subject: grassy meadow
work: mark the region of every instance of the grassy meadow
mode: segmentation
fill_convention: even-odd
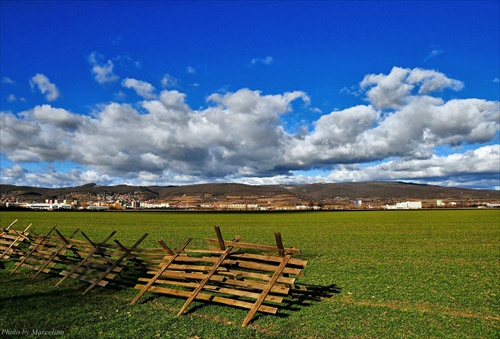
[[[299,298],[280,310],[278,315],[257,315],[247,328],[240,328],[248,310],[213,304],[193,303],[185,315],[175,317],[186,299],[177,299],[147,292],[136,305],[129,305],[139,290],[127,288],[117,290],[97,287],[85,296],[80,295],[89,284],[69,279],[59,287],[53,287],[60,278],[42,275],[31,281],[32,272],[24,269],[10,275],[14,263],[2,261],[5,267],[0,270],[0,337],[28,334],[37,335],[33,330],[47,331],[55,337],[82,338],[315,338],[500,338],[500,290],[499,270],[500,248],[500,210],[422,210],[417,211],[258,213],[138,212],[0,212],[0,225],[4,228],[17,218],[17,231],[32,222],[32,230],[42,234],[56,224],[63,234],[68,235],[78,227],[96,242],[102,240],[112,231],[117,230],[115,238],[130,246],[144,233],[150,234],[140,247],[157,247],[157,239],[162,238],[171,248],[177,248],[189,237],[195,238],[188,248],[206,247],[204,238],[215,237],[212,225],[219,225],[226,240],[239,234],[244,242],[274,244],[274,231],[281,232],[285,247],[299,247],[303,254],[296,257],[309,261],[303,276],[296,280],[324,297],[321,301],[314,298]]]

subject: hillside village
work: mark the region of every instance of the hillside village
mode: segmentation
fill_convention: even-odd
[[[203,210],[230,211],[276,211],[319,210],[358,210],[450,208],[498,208],[500,201],[500,191],[471,190],[399,183],[350,183],[348,184],[331,184],[256,186],[237,184],[210,184],[183,186],[149,187],[118,186],[100,187],[94,184],[71,188],[55,189],[42,189],[30,187],[19,187],[11,185],[0,185],[0,206],[6,208],[25,208],[43,210]]]

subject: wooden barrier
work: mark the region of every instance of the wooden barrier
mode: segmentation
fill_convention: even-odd
[[[13,256],[17,258],[23,254],[23,250],[20,246],[23,244],[29,244],[29,235],[28,231],[32,224],[30,224],[22,231],[18,231],[11,227],[17,222],[16,218],[6,229],[0,228],[0,259],[4,259],[7,260]]]
[[[82,293],[85,295],[96,286],[105,286],[117,276],[123,270],[123,266],[126,265],[126,259],[136,259],[131,253],[148,235],[146,232],[132,247],[128,248],[122,245],[118,240],[114,240],[115,245],[106,243],[116,232],[112,232],[102,243],[95,244],[85,235],[84,235],[88,242],[90,251],[88,251],[86,255],[81,261],[74,265],[70,266],[65,270],[60,273],[63,277],[55,286],[59,285],[67,278],[71,278],[90,283],[90,286]]]
[[[133,305],[148,291],[187,299],[176,316],[184,314],[194,300],[217,303],[247,309],[248,313],[242,323],[243,328],[248,325],[257,312],[272,314],[276,314],[281,306],[292,303],[292,291],[307,291],[304,286],[295,285],[296,278],[301,275],[308,262],[291,257],[295,254],[301,254],[300,249],[283,246],[280,232],[275,232],[275,245],[267,245],[242,242],[238,235],[231,240],[224,240],[219,227],[215,226],[216,238],[207,238],[208,249],[187,249],[192,238],[187,239],[183,245],[176,249],[169,248],[163,240],[159,240],[160,248],[139,248],[140,243],[148,236],[147,232],[129,248],[114,238],[114,244],[108,242],[115,236],[115,231],[100,242],[95,243],[84,232],[80,233],[86,240],[75,239],[78,229],[67,238],[57,230],[56,226],[52,227],[47,234],[28,238],[27,231],[31,224],[22,232],[12,230],[13,222],[9,227],[0,230],[0,246],[2,256],[6,258],[16,251],[17,243],[26,242],[25,252],[21,252],[12,274],[21,267],[27,267],[37,272],[32,278],[36,278],[42,272],[63,275],[56,285],[60,285],[68,278],[79,280],[90,284],[83,293],[84,295],[97,286],[105,287],[119,275],[124,279],[133,279],[122,275],[125,270],[134,271],[135,288],[141,290],[132,301]]]
[[[78,233],[78,229],[75,231],[67,238],[60,233],[56,228],[58,226],[53,226],[47,234],[37,236],[29,247],[29,252],[22,255],[19,262],[17,262],[15,267],[11,274],[15,272],[21,267],[29,268],[37,272],[32,278],[32,279],[36,278],[40,273],[58,273],[63,267],[76,260],[80,257],[78,250],[74,246],[74,242],[73,237]],[[56,232],[56,235],[51,234]]]
[[[295,276],[300,276],[307,262],[302,260],[292,258],[292,254],[300,254],[300,249],[283,247],[280,233],[275,233],[276,246],[253,244],[240,242],[239,236],[230,241],[223,240],[220,229],[215,227],[217,239],[207,239],[207,244],[217,244],[220,248],[209,250],[199,250],[191,251],[186,249],[187,243],[178,250],[166,250],[166,255],[163,263],[158,270],[148,271],[150,278],[139,278],[139,281],[147,284],[138,284],[134,287],[141,290],[131,303],[135,304],[146,291],[188,298],[179,312],[178,317],[186,311],[193,300],[198,300],[219,303],[237,307],[250,309],[241,326],[246,326],[257,312],[276,314],[279,305],[286,297],[290,297],[291,289],[295,282]],[[262,253],[245,253],[245,250],[259,251]]]

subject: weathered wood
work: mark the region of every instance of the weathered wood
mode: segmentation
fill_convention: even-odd
[[[30,252],[19,262],[17,263],[15,268],[14,269],[11,273],[11,275],[19,269],[27,259],[28,258],[32,255],[43,242],[57,226],[58,225],[54,225],[49,231],[47,234],[43,235],[40,237],[32,248]]]
[[[230,270],[223,272],[218,272],[219,275],[225,275],[230,276],[236,279],[244,278],[257,279],[268,282],[272,278],[267,274],[263,273],[259,273],[230,269]],[[296,278],[290,277],[279,277],[277,282],[279,283],[286,284],[290,285],[295,283]]]
[[[2,253],[0,253],[0,260],[4,257],[9,253],[14,253],[13,248],[18,246],[19,244],[19,240],[23,241],[28,239],[27,234],[28,229],[30,228],[32,224],[29,224],[24,231],[20,232],[19,232],[15,230],[10,230],[10,228],[16,221],[17,223],[17,219],[12,223],[10,224],[6,231],[2,233],[2,238],[11,240],[9,246],[6,247]],[[15,235],[16,236],[8,234],[11,232],[15,234]],[[9,243],[9,240],[5,242]]]
[[[61,254],[63,250],[68,248],[68,245],[72,246],[66,238],[56,229],[55,228],[56,233],[60,236],[64,243],[46,260],[40,269],[31,279],[32,280],[36,278],[51,262],[53,260],[60,254]],[[78,233],[79,229],[76,229],[73,234],[70,235],[69,239],[71,239]]]
[[[180,252],[178,252],[174,254],[163,241],[159,241],[162,246],[168,253],[172,255],[172,256],[168,261],[158,272],[150,281],[139,293],[132,301],[131,304],[132,304],[136,303],[139,299],[156,281],[169,267],[180,254]],[[189,238],[181,247],[180,249],[181,251],[191,242],[192,238]]]
[[[245,261],[228,259],[224,264],[236,266],[242,268],[257,270],[265,271],[270,272],[274,272],[277,266],[268,264],[262,264],[264,263]],[[287,267],[284,269],[284,273],[298,275],[300,274],[302,270],[295,268]]]
[[[285,252],[281,236],[281,233],[277,232],[275,232],[275,239],[278,250],[278,253],[282,258],[285,254]]]
[[[226,249],[220,228],[219,226],[214,226],[215,231],[216,233],[217,239],[219,246],[220,250],[225,251]]]
[[[297,254],[301,253],[300,249],[284,247],[280,232],[275,233],[276,246],[242,243],[238,237],[229,242],[224,240],[219,228],[215,225],[216,239],[207,239],[207,243],[217,245],[219,249],[210,250],[185,250],[181,253],[175,250],[171,250],[170,256],[164,256],[164,262],[158,268],[147,272],[153,278],[139,278],[139,281],[147,284],[137,284],[135,288],[140,289],[140,295],[134,299],[134,303],[148,290],[153,292],[188,298],[177,314],[177,317],[186,311],[193,300],[198,300],[221,303],[232,306],[245,308],[250,310],[241,326],[247,326],[256,312],[276,313],[278,308],[262,304],[268,302],[279,304],[283,302],[285,296],[289,296],[296,280],[296,276],[302,275],[302,269],[307,265],[307,261],[292,258],[292,254]],[[264,252],[274,252],[277,254],[255,253],[246,253],[245,250],[256,250]]]
[[[207,275],[200,283],[198,287],[194,290],[177,315],[178,316],[182,314],[187,308],[191,302],[195,299],[197,294],[202,290],[204,286],[216,272],[218,268],[223,262],[233,249],[233,246],[228,246],[217,262],[213,266],[211,271],[209,271]],[[222,239],[222,235],[218,226],[214,227],[218,237]],[[233,241],[233,243],[237,243],[241,238],[237,236]]]
[[[108,241],[113,237],[116,232],[117,231],[113,231],[111,234],[100,243],[98,244],[94,244],[87,236],[84,232],[81,232],[82,234],[87,240],[94,248],[91,252],[87,254],[87,256],[76,265],[73,269],[68,272],[67,271],[67,275],[63,274],[64,277],[54,286],[59,286],[63,282],[69,277],[73,277],[73,273],[83,265],[89,261],[100,248],[101,247]]]
[[[279,250],[276,246],[264,245],[255,244],[239,242],[238,243],[231,241],[224,241],[225,246],[237,247],[240,248],[253,249],[267,251],[275,252],[279,252]],[[296,248],[284,248],[284,252],[286,253],[293,254],[301,254],[301,250]],[[211,244],[217,244],[219,243],[217,239],[213,239],[207,238],[206,241]]]
[[[246,317],[243,322],[242,327],[245,327],[251,320],[255,314],[259,309],[265,299],[280,275],[284,270],[287,264],[291,257],[288,253],[283,259],[282,263],[280,264],[278,268],[274,273],[271,280],[268,283],[265,289],[261,294]]]
[[[98,277],[96,281],[89,286],[83,293],[83,295],[84,295],[97,285],[98,282],[105,278],[107,274],[108,274],[126,258],[134,248],[136,248],[148,235],[146,232],[140,239],[136,241],[132,247],[127,249],[109,268]],[[116,239],[115,242],[121,246],[121,245]]]
[[[196,299],[213,302],[250,309],[252,308],[254,304],[250,302],[246,302],[238,300],[222,297],[214,296],[210,294],[206,293],[200,293],[196,295]],[[173,289],[154,286],[151,286],[150,289],[153,292],[172,295],[176,296],[187,297],[191,296],[191,292],[182,290]],[[265,313],[276,314],[278,309],[275,307],[264,305],[259,306],[259,311]],[[142,288],[143,285],[138,284],[135,288]]]
[[[253,260],[264,261],[269,261],[279,263],[282,261],[282,257],[273,255],[252,254],[250,253],[234,253],[230,256],[233,258],[237,258]],[[305,267],[307,265],[307,261],[295,258],[291,258],[289,261],[288,265],[299,266]]]

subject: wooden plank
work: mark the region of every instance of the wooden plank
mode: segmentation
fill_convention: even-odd
[[[76,273],[70,273],[66,271],[63,271],[59,274],[66,276],[64,277],[69,277],[73,279],[78,280],[89,283],[94,283],[96,279],[94,279],[85,275],[80,275]],[[97,284],[98,286],[105,287],[109,282],[110,281],[104,280],[100,280]]]
[[[198,300],[210,301],[243,308],[251,309],[255,305],[252,303],[223,297],[213,296],[209,294],[203,293],[199,293],[196,297],[197,301]],[[157,293],[166,294],[183,297],[188,297],[191,293],[187,291],[151,286],[150,290]],[[275,307],[264,305],[259,306],[259,311],[265,313],[276,314],[278,309]],[[144,285],[139,284],[134,288],[139,289],[143,288]]]
[[[122,262],[122,260],[126,258],[134,248],[138,246],[148,235],[146,232],[140,239],[136,241],[132,247],[127,249],[120,257],[98,278],[97,282],[92,283],[83,293],[84,295],[94,287],[101,280],[117,266]],[[116,239],[115,242],[117,242],[118,243]]]
[[[258,279],[266,282],[270,280],[271,280],[271,276],[267,274],[263,273],[250,272],[246,271],[240,271],[232,269],[228,270],[230,271],[224,272],[218,272],[218,274],[223,275],[225,275],[233,277],[237,279],[242,278]],[[296,278],[290,277],[279,277],[277,282],[280,283],[284,284],[288,284],[290,285],[295,283]]]
[[[255,314],[259,309],[266,297],[271,290],[272,287],[279,277],[284,270],[287,264],[291,257],[288,253],[283,259],[282,263],[280,264],[278,268],[274,273],[272,278],[267,285],[265,290],[263,291],[258,299],[246,317],[243,322],[242,327],[245,327],[251,320]]]
[[[226,249],[220,228],[219,226],[214,226],[214,228],[216,232],[217,239],[219,246],[220,250],[225,251]]]
[[[31,250],[25,258],[16,264],[16,266],[12,272],[11,271],[11,275],[15,272],[16,272],[18,268],[22,266],[25,260],[31,256],[43,242],[57,226],[58,225],[54,225],[49,231],[46,235],[43,235],[39,238],[39,242],[38,242],[33,246]]]
[[[56,232],[61,238],[64,242],[50,257],[44,263],[41,268],[31,279],[32,280],[36,278],[42,271],[46,267],[50,264],[50,262],[56,258],[63,250],[69,248],[66,246],[72,246],[64,236],[56,229],[55,230]],[[72,238],[78,233],[79,229],[77,229],[69,236],[70,240]]]
[[[194,290],[177,315],[178,316],[182,314],[187,308],[191,302],[195,299],[197,295],[203,288],[203,287],[210,279],[216,272],[218,268],[223,262],[233,249],[233,246],[228,246],[217,262],[214,265],[211,271],[209,271],[207,275],[200,283],[198,287]],[[215,226],[215,230],[218,236],[218,237],[222,238],[219,227]],[[235,243],[239,242],[240,237],[236,237],[233,241]]]
[[[98,244],[94,244],[87,236],[84,232],[81,232],[82,234],[87,240],[94,248],[90,253],[88,253],[86,257],[82,260],[66,275],[54,286],[58,286],[69,277],[71,277],[74,272],[85,263],[89,261],[92,257],[99,249],[99,248],[112,238],[116,232],[117,231],[113,231],[111,234],[100,243]]]
[[[172,285],[178,287],[180,286],[185,287],[193,288],[194,289],[199,284],[195,282],[190,282],[175,280],[171,280],[157,279],[154,284],[163,285]],[[146,282],[147,283],[151,281],[151,278],[139,278],[138,281]]]
[[[266,287],[268,283],[247,280],[227,279],[220,279],[218,280],[224,283],[224,284],[238,286],[243,289],[252,290],[259,290],[263,291]],[[291,289],[286,285],[276,283],[271,287],[271,292],[277,294],[288,295]],[[216,277],[221,278],[220,275]]]
[[[231,253],[231,258],[236,258],[247,259],[263,261],[269,261],[279,263],[282,261],[282,257],[270,255],[253,254],[249,253],[233,253],[232,255]],[[295,258],[291,258],[287,266],[289,265],[305,267],[306,266],[308,262],[300,259]]]
[[[31,224],[29,224],[29,226],[21,233],[14,230],[17,235],[18,233],[18,235],[12,242],[4,252],[0,254],[0,259],[9,252],[14,245],[15,244],[19,241],[19,239],[23,238],[23,240],[28,238],[22,233],[24,233],[31,227]]]
[[[169,267],[175,260],[180,254],[180,252],[174,254],[162,240],[159,241],[162,247],[170,254],[172,254],[172,256],[146,285],[132,301],[131,304],[135,304],[139,299],[156,281]],[[180,250],[184,250],[187,246],[192,240],[192,238],[190,238],[181,246]]]
[[[275,232],[275,239],[278,250],[278,253],[282,258],[285,254],[285,252],[282,240],[281,233],[279,232]]]
[[[257,299],[260,297],[260,293],[250,292],[252,291],[242,291],[244,290],[230,288],[214,286],[207,286],[206,288],[218,293],[236,296],[239,297],[243,297],[253,299]],[[271,302],[280,303],[283,301],[283,297],[276,296],[268,294],[265,299],[265,301]]]
[[[202,250],[192,249],[188,249],[184,251],[184,252],[188,254],[193,253],[199,253],[206,254],[219,255],[224,253],[224,251],[220,250]]]
[[[207,256],[199,257],[193,257],[186,255],[182,255],[178,257],[177,262],[192,263],[199,263],[201,262],[215,264],[218,260],[218,256],[214,256],[206,257]]]
[[[276,265],[272,265],[240,260],[236,260],[228,259],[225,264],[242,268],[256,270],[271,272],[274,272],[277,266]],[[284,269],[284,273],[297,275],[301,275],[300,274],[302,270],[300,269],[287,267]]]
[[[275,246],[265,245],[246,243],[239,243],[241,242],[236,243],[232,241],[224,241],[225,246],[229,246],[241,248],[252,249],[267,251],[279,252],[279,249]],[[292,248],[284,248],[284,252],[290,254],[301,254],[301,250],[300,249]],[[211,244],[218,244],[218,240],[217,239],[213,239],[207,238],[206,241]]]

